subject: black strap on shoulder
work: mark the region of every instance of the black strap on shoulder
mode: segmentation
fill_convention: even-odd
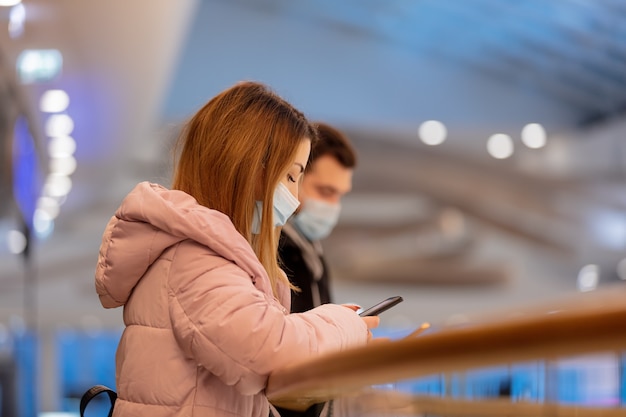
[[[104,392],[108,394],[111,404],[110,411],[109,409],[108,417],[112,416],[114,405],[117,398],[117,395],[115,391],[103,385],[95,385],[85,392],[82,397],[80,403],[80,417],[84,417],[84,413],[87,406],[92,399],[98,395]]]

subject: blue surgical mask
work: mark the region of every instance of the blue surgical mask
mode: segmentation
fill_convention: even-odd
[[[293,195],[283,183],[279,183],[273,195],[273,221],[274,226],[283,226],[298,207],[300,203]],[[260,201],[256,201],[255,209],[253,217],[252,230],[252,234],[260,234],[260,229],[263,203]]]
[[[341,208],[340,204],[333,204],[314,199],[307,199],[303,202],[303,206],[299,212],[294,218],[294,223],[297,229],[306,237],[311,241],[323,239],[330,234],[337,222],[340,214]]]

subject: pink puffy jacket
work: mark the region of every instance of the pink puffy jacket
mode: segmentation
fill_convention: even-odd
[[[282,285],[280,301],[274,297],[267,274],[247,241],[237,232],[229,218],[223,214],[200,205],[186,193],[166,189],[159,185],[145,182],[139,184],[126,198],[108,224],[104,233],[96,271],[96,290],[105,308],[124,306],[125,329],[118,347],[116,362],[116,383],[119,397],[115,406],[114,416],[249,416],[267,417],[270,409],[263,390],[272,371],[308,357],[365,343],[368,334],[364,322],[350,309],[329,303],[303,314],[289,314],[289,289]]]

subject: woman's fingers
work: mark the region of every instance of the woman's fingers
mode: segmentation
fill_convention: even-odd
[[[387,343],[391,342],[391,338],[387,337],[375,337],[377,338],[373,338],[368,342],[371,344]]]
[[[378,327],[380,320],[381,319],[377,316],[365,316],[367,317],[362,317],[362,318],[366,324],[368,329],[368,334],[367,341],[368,343],[372,341],[373,339],[373,335],[371,331],[371,329]]]
[[[380,318],[377,316],[365,316],[367,317],[362,317],[366,324],[368,329],[372,329],[378,327],[378,326],[380,322]]]
[[[356,312],[357,311],[361,308],[361,306],[354,304],[340,304],[343,306],[352,310]]]

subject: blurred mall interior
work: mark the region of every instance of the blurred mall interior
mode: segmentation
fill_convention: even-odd
[[[103,310],[94,289],[94,271],[103,229],[124,195],[137,183],[146,180],[169,185],[172,162],[171,146],[181,124],[213,95],[240,80],[264,81],[313,120],[324,120],[349,134],[359,155],[352,193],[345,197],[339,225],[323,245],[332,272],[335,300],[367,306],[391,295],[403,295],[404,302],[381,316],[381,334],[407,330],[426,322],[441,326],[478,317],[514,315],[517,310],[566,296],[626,285],[626,3],[620,0],[416,0],[412,1],[150,0],[0,0],[0,314],[0,416],[77,416],[78,399],[85,389],[99,382],[114,386],[114,353],[122,326],[121,309]],[[626,403],[622,354],[563,359],[557,366],[568,385],[559,385],[556,401],[614,406]],[[536,362],[513,375],[510,367],[478,370],[462,380],[476,382],[486,393],[507,379],[521,396],[544,400],[546,363]],[[412,390],[456,392],[436,378],[411,385]],[[519,388],[518,381],[532,381]]]

